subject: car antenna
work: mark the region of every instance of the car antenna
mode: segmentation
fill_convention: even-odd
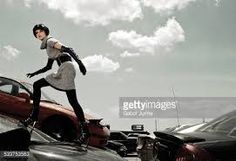
[[[180,126],[179,113],[178,101],[176,101],[176,98],[174,88],[172,87],[171,89],[173,94],[174,100],[176,104],[176,111],[177,123],[178,128]]]

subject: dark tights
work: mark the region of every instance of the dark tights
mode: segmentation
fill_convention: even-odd
[[[50,84],[43,78],[39,80],[35,82],[34,81],[33,88],[33,109],[31,115],[31,116],[33,119],[37,119],[39,114],[39,107],[41,96],[41,88],[43,87],[50,86]],[[85,121],[84,113],[82,108],[78,102],[76,95],[76,90],[74,89],[72,90],[67,90],[65,91],[69,102],[70,104],[73,108],[78,120],[82,122],[86,122]]]

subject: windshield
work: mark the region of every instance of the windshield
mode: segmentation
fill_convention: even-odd
[[[211,132],[226,135],[234,137],[236,137],[236,111],[234,111],[230,113],[222,116],[213,120],[197,130],[198,131],[207,132]]]
[[[41,100],[53,102],[57,103],[56,102],[56,101],[52,99],[41,89]],[[29,90],[30,90],[31,93],[33,93],[33,85],[30,84],[25,82],[20,82]]]

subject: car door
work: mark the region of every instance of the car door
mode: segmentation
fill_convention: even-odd
[[[19,119],[21,119],[26,117],[29,115],[32,108],[32,104],[30,100],[30,97],[28,91],[25,90],[21,84],[13,80],[5,78],[0,78],[0,113]],[[22,95],[26,96],[28,95],[28,99],[26,99],[27,97],[22,97]]]

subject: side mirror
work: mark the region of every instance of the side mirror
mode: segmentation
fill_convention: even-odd
[[[24,98],[28,104],[30,101],[30,97],[27,93],[21,92],[20,94],[19,92],[17,96],[21,98]]]

